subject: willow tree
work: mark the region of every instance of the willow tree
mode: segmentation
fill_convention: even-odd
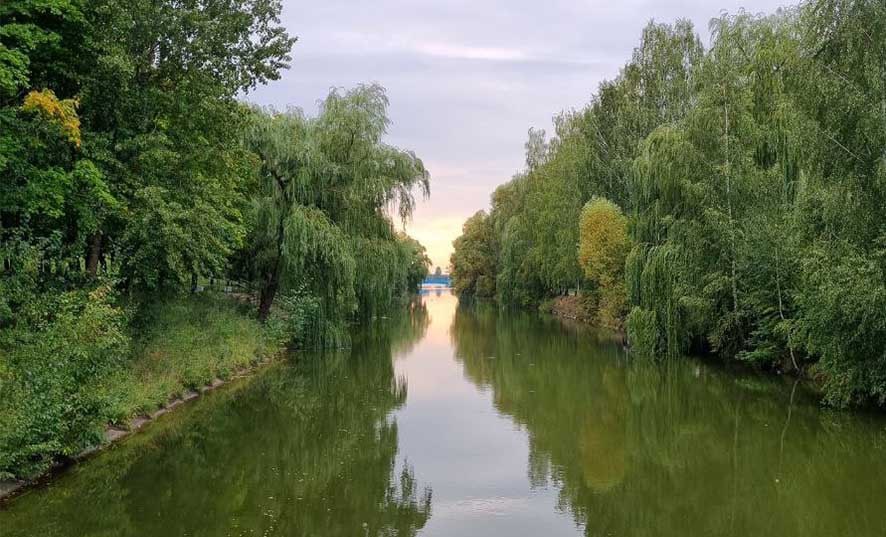
[[[259,317],[266,320],[279,289],[305,289],[320,300],[322,316],[336,322],[361,307],[374,310],[390,302],[393,288],[405,288],[410,266],[421,252],[398,239],[389,211],[395,208],[400,218],[409,218],[415,205],[414,191],[429,193],[429,175],[421,161],[412,153],[381,143],[389,122],[387,115],[388,100],[382,87],[368,84],[348,91],[332,90],[321,106],[319,115],[310,119],[297,109],[285,113],[257,112],[246,145],[260,158],[259,190],[253,198],[255,225],[251,238],[252,274],[259,284]]]
[[[886,4],[878,0],[815,0],[802,8],[800,39],[805,56],[797,75],[803,81],[794,89],[797,105],[815,121],[811,143],[804,145],[810,160],[808,185],[799,195],[797,219],[803,248],[796,294],[797,343],[819,358],[819,369],[826,378],[826,392],[831,403],[846,404],[871,401],[886,405]]]
[[[516,174],[510,182],[497,188],[493,194],[490,217],[496,248],[496,263],[497,275],[495,281],[496,299],[502,303],[528,306],[537,304],[549,291],[542,279],[542,272],[538,248],[534,248],[537,236],[538,208],[532,200],[531,192],[538,192],[537,182],[534,188],[527,173]]]
[[[526,167],[509,182],[496,190],[492,197],[492,206],[484,232],[489,235],[486,255],[492,259],[484,265],[496,272],[479,281],[478,294],[493,294],[504,303],[537,304],[544,298],[559,294],[576,284],[580,277],[575,248],[578,236],[574,223],[581,208],[581,196],[577,194],[583,174],[582,165],[583,140],[577,127],[582,119],[582,114],[563,114],[555,117],[556,135],[548,140],[544,131],[531,129],[526,144]],[[453,259],[461,262],[461,274],[468,272],[464,267],[473,254],[466,252],[462,255],[458,250],[476,248],[478,243],[469,236],[477,226],[466,224],[463,239],[456,240]],[[473,289],[473,283],[466,288]]]
[[[693,108],[674,126],[660,128],[648,138],[635,164],[632,230],[637,247],[629,258],[628,281],[632,304],[638,307],[629,323],[637,335],[648,334],[640,325],[652,323],[659,345],[670,355],[681,353],[690,344],[732,356],[738,355],[769,363],[793,351],[789,333],[791,306],[788,289],[792,271],[791,247],[792,209],[802,168],[799,161],[804,132],[811,129],[786,92],[797,80],[787,77],[783,68],[797,64],[797,43],[793,18],[789,13],[766,18],[741,13],[712,21],[713,46],[694,73],[698,88]]]
[[[406,290],[410,292],[419,290],[423,281],[429,276],[432,262],[428,255],[425,246],[415,239],[402,232],[397,234],[398,241],[408,260],[406,270],[407,270],[406,281]],[[435,276],[440,276],[442,273],[440,267],[436,267]]]
[[[631,238],[634,245],[626,259],[626,281],[628,300],[633,307],[627,319],[628,338],[641,354],[654,355],[660,351],[669,356],[679,356],[695,333],[688,306],[698,304],[698,300],[687,300],[688,277],[698,276],[690,270],[695,249],[686,245],[699,245],[698,241],[686,240],[693,230],[692,222],[701,213],[702,201],[697,184],[699,171],[704,176],[704,165],[697,152],[682,130],[662,126],[646,139],[635,162],[631,192],[634,211],[630,222]]]
[[[631,202],[630,188],[634,159],[637,155],[640,142],[660,125],[672,125],[685,116],[693,104],[696,91],[693,81],[693,72],[703,58],[703,46],[691,22],[681,18],[673,24],[650,23],[644,28],[639,44],[634,50],[631,58],[614,80],[603,82],[589,104],[581,129],[586,140],[586,172],[580,189],[586,202],[594,195],[606,197],[628,211]]]

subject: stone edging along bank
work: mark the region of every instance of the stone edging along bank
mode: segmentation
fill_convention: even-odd
[[[68,460],[56,463],[43,474],[31,480],[0,480],[0,510],[4,503],[33,486],[48,482],[63,469],[80,462],[110,446],[115,443],[136,433],[146,425],[183,404],[198,398],[204,394],[238,379],[248,377],[259,369],[270,364],[275,361],[276,356],[255,361],[252,365],[237,370],[226,380],[216,377],[209,383],[196,390],[188,390],[178,397],[173,397],[159,409],[150,414],[136,416],[131,420],[126,428],[108,424],[105,429],[103,443],[90,447]]]

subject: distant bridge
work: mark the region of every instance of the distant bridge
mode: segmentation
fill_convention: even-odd
[[[430,275],[422,282],[422,286],[441,287],[450,287],[451,285],[450,277],[447,273],[443,275]]]

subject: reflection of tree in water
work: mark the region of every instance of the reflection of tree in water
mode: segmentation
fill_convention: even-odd
[[[602,399],[612,404],[600,405],[589,410],[581,430],[579,446],[585,482],[592,490],[605,491],[619,484],[624,477],[625,471],[625,428],[624,379],[621,369],[608,366],[603,371],[601,382],[605,395]]]
[[[373,324],[361,331],[362,337],[376,337],[384,347],[385,340],[392,355],[396,356],[408,353],[414,348],[416,344],[424,338],[430,323],[430,318],[426,305],[420,296],[413,296],[403,311],[394,311],[388,317]],[[382,329],[379,329],[378,323],[383,323]]]
[[[623,368],[619,362],[620,349],[614,345],[593,346],[590,334],[554,321],[541,321],[529,314],[513,313],[499,316],[493,308],[458,308],[451,331],[457,357],[464,363],[467,376],[475,383],[492,387],[496,408],[526,426],[530,443],[530,478],[537,487],[553,480],[566,493],[567,487],[578,486],[594,491],[604,492],[619,484],[625,475],[625,417],[627,402]],[[588,359],[588,348],[606,354],[605,360]]]
[[[183,415],[157,424],[154,430],[80,468],[56,487],[40,491],[13,504],[8,513],[0,513],[0,536],[186,535],[199,536],[236,535],[412,536],[425,525],[431,513],[431,492],[418,486],[410,467],[397,464],[398,430],[389,413],[405,402],[405,381],[395,379],[390,349],[401,348],[420,338],[427,323],[418,311],[416,318],[379,321],[369,330],[354,334],[352,351],[296,355],[292,363],[265,372],[231,396],[232,390],[222,390]]]
[[[534,486],[554,485],[560,490],[560,507],[571,512],[589,535],[879,535],[886,522],[886,513],[879,504],[886,495],[886,482],[876,477],[886,471],[886,429],[882,420],[825,412],[769,378],[720,370],[688,359],[656,364],[625,359],[618,346],[595,340],[592,334],[532,315],[475,307],[458,309],[450,331],[457,355],[470,381],[490,388],[496,408],[526,429],[530,445],[529,476]]]

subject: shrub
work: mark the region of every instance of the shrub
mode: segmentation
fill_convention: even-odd
[[[322,301],[305,290],[303,289],[285,293],[278,297],[271,315],[267,323],[268,337],[278,345],[293,348],[338,348],[349,345],[349,338],[346,328],[342,323],[328,318],[324,313]]]
[[[144,305],[130,327],[129,316],[117,304],[108,286],[91,290],[41,296],[21,311],[16,325],[0,332],[0,453],[0,479],[10,477],[30,478],[43,472],[54,462],[101,443],[106,423],[124,424],[135,415],[152,411],[187,389],[194,389],[251,364],[280,348],[267,335],[264,327],[241,306],[225,298],[208,295],[163,298]]]
[[[798,314],[796,321],[798,340],[811,355],[821,357],[817,367],[823,378],[825,395],[828,402],[840,406],[872,402],[886,405],[886,289],[883,285],[884,277],[884,265],[848,246],[840,248],[818,248],[811,251],[804,263],[800,291],[797,295]]]
[[[46,470],[55,458],[71,456],[100,441],[109,406],[110,395],[106,381],[125,364],[129,351],[129,339],[125,330],[125,314],[115,303],[110,288],[103,286],[90,291],[77,291],[42,297],[29,307],[24,317],[29,322],[20,322],[2,333],[0,361],[0,458],[0,476],[32,476]]]

